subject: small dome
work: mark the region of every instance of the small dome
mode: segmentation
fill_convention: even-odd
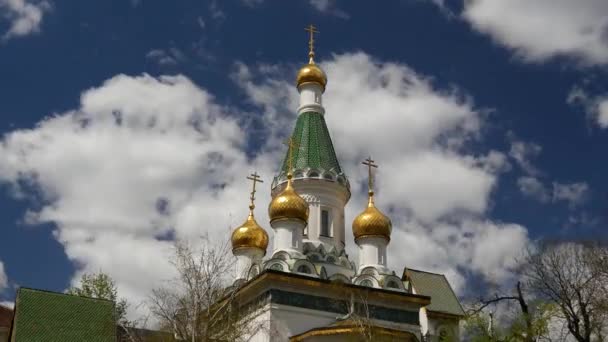
[[[241,248],[250,248],[252,247],[262,249],[266,253],[269,239],[266,231],[256,222],[252,213],[250,213],[246,221],[239,227],[234,230],[231,237],[231,241],[233,250]]]
[[[307,202],[303,198],[298,195],[292,185],[291,175],[288,175],[288,180],[287,185],[283,191],[273,198],[269,206],[269,212],[270,222],[285,219],[300,220],[306,225],[308,221],[309,207]]]
[[[312,62],[305,65],[299,70],[297,74],[296,83],[298,88],[305,83],[316,83],[322,86],[322,91],[324,91],[327,83],[327,79],[326,75],[322,69]]]
[[[375,207],[373,199],[373,192],[370,195],[368,206],[365,210],[354,219],[352,226],[354,236],[356,241],[360,238],[370,236],[384,237],[388,240],[390,240],[392,225],[391,220]]]

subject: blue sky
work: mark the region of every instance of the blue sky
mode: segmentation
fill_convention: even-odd
[[[445,273],[457,284],[475,275],[499,280],[507,277],[515,252],[534,240],[606,237],[608,188],[603,180],[608,171],[604,157],[608,139],[608,5],[600,0],[578,1],[574,10],[569,1],[446,1],[416,0],[388,1],[371,9],[368,1],[307,1],[237,0],[215,1],[57,1],[0,0],[0,140],[0,223],[3,228],[0,249],[0,301],[11,301],[18,285],[61,291],[81,272],[101,269],[113,275],[128,298],[146,290],[141,281],[162,279],[168,236],[192,237],[210,231],[225,232],[245,215],[248,185],[240,178],[256,167],[270,180],[284,151],[279,142],[291,132],[295,116],[293,77],[299,65],[306,61],[306,25],[313,22],[319,29],[317,59],[328,72],[328,123],[341,162],[355,187],[347,216],[353,217],[364,200],[364,172],[357,167],[357,158],[372,152],[381,166],[379,197],[400,235],[391,242],[405,251],[388,253],[396,267],[428,268]],[[176,122],[200,111],[198,135],[185,142]],[[139,120],[161,122],[167,126],[149,133]],[[171,210],[163,215],[150,204],[167,201]],[[124,112],[125,126],[109,123],[117,111]],[[476,252],[468,256],[454,250],[473,245]],[[492,255],[496,243],[511,251]],[[107,205],[125,200],[125,205]]]

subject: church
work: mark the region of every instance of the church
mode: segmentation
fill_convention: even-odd
[[[314,39],[315,28],[311,24],[306,30],[310,33],[308,62],[297,73],[296,82],[299,98],[295,128],[287,143],[286,156],[271,184],[272,199],[268,206],[269,226],[273,232],[273,250],[268,250],[269,236],[266,228],[255,220],[255,188],[261,177],[255,173],[248,177],[253,183],[248,217],[242,225],[234,229],[231,237],[232,251],[236,259],[236,296],[243,301],[258,302],[255,320],[266,327],[251,333],[250,341],[458,341],[460,335],[459,324],[464,312],[445,275],[416,270],[414,265],[405,265],[404,269],[396,271],[387,267],[387,249],[400,247],[390,245],[392,226],[391,220],[375,205],[373,171],[377,166],[371,157],[362,162],[368,170],[368,204],[352,222],[345,222],[345,208],[352,196],[346,169],[342,169],[325,120],[325,111],[322,98],[329,81],[325,73],[315,62]],[[358,247],[358,260],[353,260],[347,255],[345,246],[352,243]],[[345,228],[351,225],[355,241],[346,241]]]

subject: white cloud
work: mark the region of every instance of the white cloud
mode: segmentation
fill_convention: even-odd
[[[0,261],[0,293],[8,287],[8,278],[5,272],[4,265],[2,261]]]
[[[586,182],[582,182],[567,184],[563,184],[555,182],[553,184],[553,197],[554,201],[564,201],[568,202],[571,207],[577,206],[584,202],[589,194],[589,186]]]
[[[154,49],[150,51],[146,54],[146,58],[149,59],[162,66],[173,66],[177,65],[182,62],[188,59],[187,58],[184,53],[180,50],[173,47],[166,50],[160,49]]]
[[[16,37],[24,36],[41,31],[40,30],[40,26],[45,12],[48,12],[51,8],[51,3],[47,1],[10,0],[0,0],[0,15],[5,17],[10,22],[10,26],[7,32],[4,33],[3,38],[5,40]]]
[[[601,128],[604,129],[608,128],[608,95],[591,96],[584,90],[581,87],[575,86],[568,95],[567,102],[572,105],[577,104],[583,107],[588,117]]]
[[[6,301],[2,301],[4,302],[0,302],[0,306],[2,306],[12,309],[14,308],[14,302]]]
[[[515,51],[518,56],[527,61],[537,62],[560,56],[575,58],[585,64],[608,64],[608,2],[604,0],[533,0],[472,0],[465,1],[462,16],[475,30],[489,35],[494,41]]]
[[[525,196],[533,198],[543,203],[547,203],[551,200],[551,196],[546,188],[540,180],[534,177],[526,176],[518,178],[517,183],[519,189]]]
[[[230,229],[245,220],[249,187],[244,177],[255,168],[267,181],[258,194],[258,222],[269,228],[265,207],[269,200],[270,180],[285,152],[280,142],[294,125],[297,96],[286,66],[263,65],[255,68],[237,64],[234,78],[261,115],[219,105],[212,95],[183,76],[162,77],[117,75],[98,86],[82,93],[79,108],[47,117],[31,129],[16,130],[5,135],[0,146],[0,179],[16,187],[24,182],[36,189],[31,196],[41,195],[42,208],[32,207],[26,215],[30,223],[51,222],[56,225],[55,237],[64,245],[67,256],[84,272],[106,271],[117,281],[120,293],[135,302],[142,300],[149,290],[172,275],[166,258],[170,247],[167,235],[191,239],[209,232],[219,241],[227,240]],[[456,92],[436,89],[431,81],[403,65],[376,61],[362,53],[337,55],[323,64],[330,81],[325,97],[328,124],[341,162],[351,180],[353,196],[346,212],[348,223],[364,208],[364,171],[359,162],[370,153],[380,164],[378,176],[378,203],[394,220],[395,230],[390,252],[391,263],[400,271],[403,266],[418,268],[431,267],[447,274],[452,281],[462,285],[467,272],[478,272],[487,277],[505,278],[513,255],[526,244],[525,228],[517,225],[497,223],[484,218],[497,178],[507,163],[503,154],[496,151],[475,155],[464,147],[479,141],[482,121],[470,98]],[[498,236],[507,248],[484,248]],[[250,144],[249,136],[265,138],[257,144]],[[348,243],[351,256],[356,258],[351,237]]]
[[[147,75],[132,77],[118,74],[97,88],[89,89],[82,94],[80,108],[43,119],[34,129],[14,131],[6,135],[0,148],[0,179],[16,184],[23,179],[37,188],[45,204],[40,210],[32,209],[28,216],[30,223],[53,222],[58,226],[54,236],[64,245],[67,256],[86,272],[103,270],[116,279],[121,294],[136,302],[143,300],[149,290],[171,275],[167,257],[171,243],[158,238],[171,234],[191,240],[207,232],[227,239],[228,229],[245,219],[247,207],[247,184],[244,178],[253,168],[245,153],[244,135],[236,120],[228,115],[229,110],[215,104],[211,95],[182,76],[153,78]],[[266,163],[257,169],[268,176],[275,163]],[[269,190],[261,188],[260,199],[268,198]],[[261,223],[267,217],[263,210],[258,210]]]
[[[329,14],[345,19],[349,19],[350,15],[341,9],[337,8],[335,0],[309,0],[312,7],[318,11],[325,14]]]
[[[532,164],[532,159],[536,158],[542,151],[542,147],[536,143],[530,142],[526,142],[518,140],[510,133],[511,144],[509,154],[510,157],[514,159],[517,164],[526,174],[531,175],[537,175],[541,172]]]
[[[553,182],[551,187],[545,186],[539,178],[527,176],[518,177],[517,184],[519,189],[523,195],[537,200],[542,203],[556,202],[565,201],[572,208],[579,206],[586,200],[589,194],[589,185],[584,182],[571,183],[567,184],[557,182]]]

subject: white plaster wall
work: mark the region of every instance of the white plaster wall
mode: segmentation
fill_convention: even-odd
[[[237,259],[236,266],[236,273],[237,279],[245,279],[249,271],[250,267],[254,264],[260,263],[264,255],[264,251],[257,248],[239,248],[233,251],[233,253]]]
[[[289,252],[295,251],[296,252],[301,252],[302,246],[303,231],[305,226],[302,222],[296,221],[280,220],[272,223],[272,225],[274,232],[274,249],[273,254],[281,250]]]
[[[324,114],[325,111],[322,105],[322,90],[321,86],[315,83],[306,83],[299,86],[300,98],[300,105],[297,110],[297,113],[300,114],[305,112],[312,111]]]
[[[271,309],[271,337],[269,341],[283,342],[288,340],[290,336],[296,335],[317,327],[322,327],[330,325],[336,321],[337,314],[314,310],[300,308],[282,305],[272,304]]]
[[[359,247],[359,270],[365,267],[372,266],[382,269],[386,268],[387,262],[387,246],[388,242],[385,238],[379,237],[361,237],[357,243]]]

